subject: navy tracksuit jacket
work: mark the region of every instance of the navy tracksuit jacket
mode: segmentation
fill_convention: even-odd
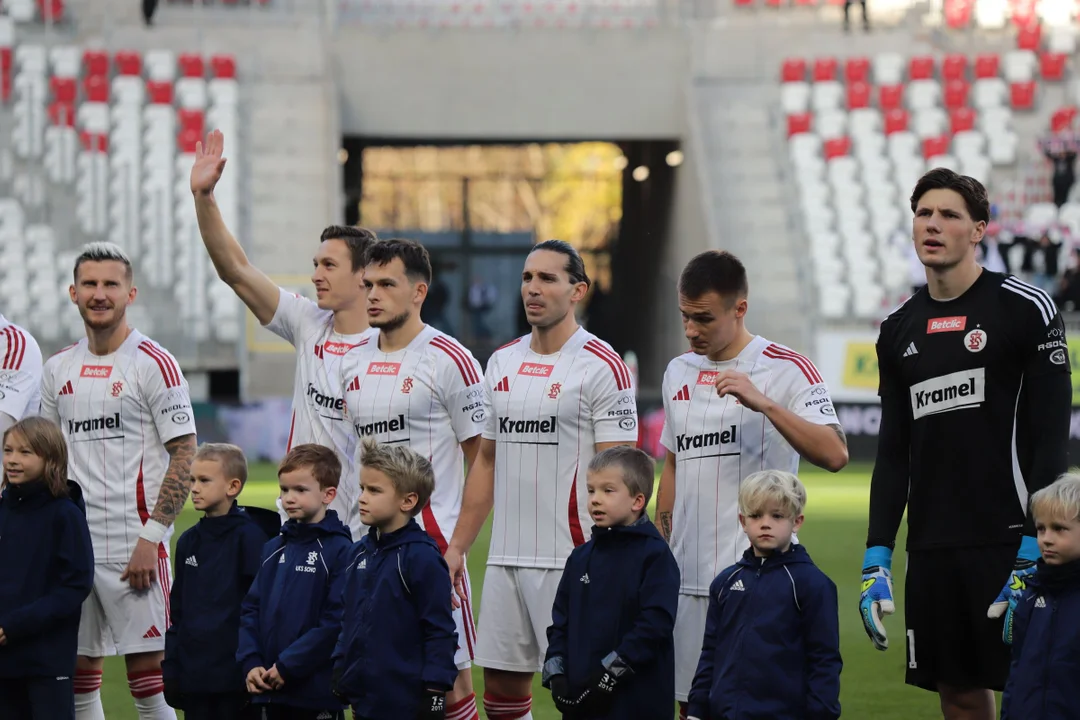
[[[839,650],[838,609],[836,585],[815,566],[803,545],[793,545],[789,551],[766,558],[756,558],[751,547],[737,564],[722,571],[710,586],[710,599],[702,652],[689,696],[688,715],[707,720],[835,720],[840,717],[839,691],[842,662]]]
[[[644,513],[633,525],[608,528],[593,527],[591,540],[573,551],[566,562],[553,607],[544,672],[545,684],[552,675],[566,674],[570,697],[582,692],[602,670],[604,658],[613,652],[633,673],[621,678],[616,688],[613,710],[603,718],[645,720],[671,720],[674,691],[674,625],[677,609],[680,574],[671,550]]]

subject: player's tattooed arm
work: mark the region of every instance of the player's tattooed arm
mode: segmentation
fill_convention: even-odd
[[[841,425],[836,423],[828,425],[828,427],[832,428],[846,448],[848,445],[846,435]]]
[[[660,512],[658,518],[660,525],[660,530],[663,537],[666,541],[670,541],[672,532],[672,512]]]
[[[159,493],[156,505],[151,515],[151,519],[166,526],[171,526],[181,511],[188,497],[191,486],[191,468],[197,447],[196,435],[188,434],[173,439],[165,443],[170,459]]]

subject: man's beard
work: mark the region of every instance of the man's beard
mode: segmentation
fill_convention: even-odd
[[[382,320],[369,321],[370,326],[384,331],[391,332],[401,328],[410,319],[411,315],[407,310],[399,315],[384,321]]]
[[[103,320],[91,319],[91,310],[89,307],[85,308],[79,307],[80,314],[85,324],[95,330],[107,330],[116,326],[126,314],[124,308],[117,314],[116,307],[110,308],[111,313],[108,319]]]

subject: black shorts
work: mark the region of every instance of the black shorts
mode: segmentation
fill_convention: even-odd
[[[962,688],[1004,690],[1010,662],[1010,649],[1002,640],[1002,619],[987,619],[987,611],[1003,587],[1014,565],[1018,545],[909,551],[907,559],[905,598],[905,612],[907,660],[906,683],[936,692],[940,683]]]

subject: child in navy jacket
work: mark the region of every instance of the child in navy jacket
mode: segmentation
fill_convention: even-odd
[[[654,466],[647,454],[633,447],[615,446],[595,455],[588,467],[587,483],[590,513],[594,523],[591,540],[573,551],[566,562],[554,603],[542,683],[551,690],[555,704],[565,717],[599,719],[671,720],[674,691],[674,628],[680,580],[677,564],[669,548],[644,511],[653,490]]]
[[[342,632],[334,652],[334,693],[350,704],[357,720],[442,720],[445,716],[445,693],[452,689],[459,672],[454,662],[458,639],[452,612],[451,585],[448,568],[434,540],[414,521],[434,492],[434,474],[429,461],[405,446],[381,445],[366,437],[362,446],[360,513],[362,522],[371,528],[366,536],[352,547],[344,593],[345,612]]]
[[[0,720],[73,720],[75,715],[72,679],[75,671],[78,629],[82,604],[91,591],[93,579],[93,554],[80,486],[66,480],[67,446],[59,428],[44,418],[29,417],[11,426],[3,436],[3,488],[0,497],[0,566],[4,575],[0,585]]]
[[[739,519],[752,545],[737,564],[722,571],[710,586],[708,615],[700,659],[689,695],[688,716],[702,720],[834,720],[840,717],[839,682],[842,664],[839,648],[837,591],[834,583],[815,566],[803,546],[792,544],[792,537],[802,524],[807,491],[792,473],[769,470],[750,475],[741,484],[739,494]]]
[[[341,595],[344,565],[352,542],[349,530],[327,506],[335,496],[342,469],[334,451],[320,445],[304,444],[294,447],[283,460],[278,470],[281,504],[289,519],[282,527],[280,536],[264,544],[259,571],[242,605],[239,644],[236,656],[255,704],[263,706],[265,720],[324,719],[343,720],[342,704],[331,692],[331,656],[340,628],[342,614]]]
[[[1080,666],[1080,474],[1068,473],[1051,485],[1032,494],[1031,508],[1042,558],[1015,610],[1011,669],[1002,699],[1001,720],[1080,720],[1076,688]]]
[[[245,689],[244,676],[236,659],[238,643],[241,604],[259,569],[262,547],[270,537],[254,518],[235,503],[247,480],[247,464],[242,450],[234,445],[207,442],[198,449],[192,467],[192,502],[196,510],[205,511],[204,517],[181,536],[176,545],[174,578],[170,596],[171,624],[165,635],[165,655],[162,666],[166,700],[172,707],[185,710],[185,720],[239,720],[247,716],[248,695]],[[267,510],[253,509],[272,516],[278,524],[277,514]]]

